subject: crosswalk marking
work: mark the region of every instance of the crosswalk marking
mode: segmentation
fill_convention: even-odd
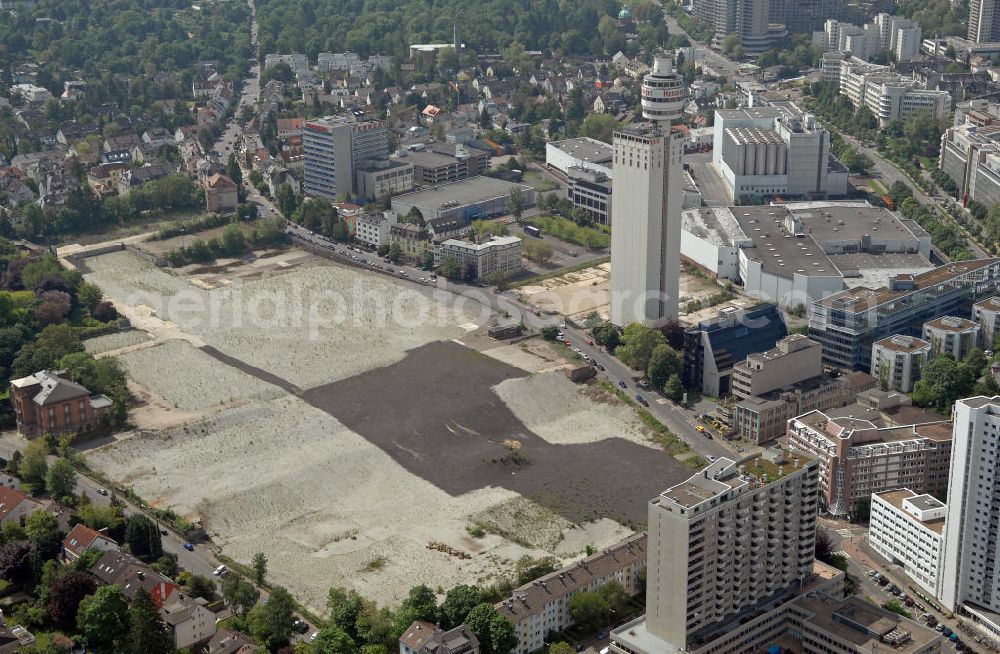
[[[841,551],[837,551],[833,552],[834,555],[838,555],[842,556],[846,558],[851,558],[851,557],[846,551],[840,550]]]

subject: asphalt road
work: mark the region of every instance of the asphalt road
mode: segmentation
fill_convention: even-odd
[[[721,54],[713,50],[707,45],[696,41],[690,34],[686,33],[672,16],[665,14],[665,20],[669,33],[687,36],[692,46],[696,48],[695,61],[702,65],[706,65],[721,75],[730,78],[737,76],[739,64],[727,58]]]

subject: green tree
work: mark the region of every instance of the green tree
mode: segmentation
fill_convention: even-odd
[[[399,263],[403,257],[403,253],[401,247],[396,243],[391,243],[388,253],[388,256],[391,262],[395,263]]]
[[[583,591],[572,596],[570,603],[570,615],[575,623],[582,626],[586,629],[593,629],[603,625],[607,620],[609,606],[597,591]]]
[[[289,183],[283,183],[277,190],[276,198],[279,210],[285,218],[291,218],[298,206],[298,198]]]
[[[517,645],[518,641],[514,625],[505,616],[497,614],[490,620],[490,642],[492,654],[509,654]]]
[[[580,135],[609,143],[612,143],[613,132],[620,127],[621,123],[612,114],[589,114],[583,121],[580,128]]]
[[[81,306],[85,307],[89,311],[93,311],[103,298],[103,293],[100,287],[94,284],[87,282],[83,282],[76,290],[76,294],[77,300]]]
[[[38,494],[44,491],[48,467],[47,461],[48,449],[44,439],[37,439],[29,443],[24,450],[20,468],[22,482],[27,485],[27,491],[33,495]]]
[[[236,224],[229,224],[224,229],[221,236],[223,252],[231,256],[235,256],[243,253],[246,249],[247,245],[245,236],[242,228]]]
[[[619,334],[617,329],[613,323],[609,322],[602,322],[592,328],[592,334],[594,339],[597,344],[605,347],[609,350],[613,350],[619,345]]]
[[[230,153],[226,168],[226,176],[236,183],[237,187],[242,191],[242,186],[243,178],[242,171],[237,161],[235,153]]]
[[[621,342],[616,349],[616,356],[624,363],[633,369],[646,370],[655,347],[666,343],[665,338],[662,333],[657,330],[639,323],[631,323],[622,331]]]
[[[525,206],[525,200],[523,190],[520,185],[516,185],[511,186],[508,195],[508,209],[516,221],[520,222]]]
[[[463,623],[468,614],[483,600],[482,592],[477,586],[467,585],[458,585],[449,590],[441,606],[442,621],[446,628],[452,628]]]
[[[128,620],[127,651],[133,654],[167,654],[175,652],[173,637],[168,631],[149,593],[143,588],[139,588],[133,597],[128,610]]]
[[[349,634],[340,627],[332,624],[321,629],[312,645],[312,650],[313,654],[356,654],[358,649],[354,641]]]
[[[683,362],[682,355],[665,343],[655,345],[651,353],[647,367],[647,376],[653,386],[657,389],[663,389],[670,377],[679,375],[682,370]]]
[[[136,514],[129,516],[126,520],[124,539],[124,544],[128,546],[133,555],[145,561],[155,561],[163,555],[161,535],[157,526],[153,521],[144,515]]]
[[[50,511],[35,511],[25,519],[24,529],[26,534],[33,544],[37,544],[45,539],[59,530],[58,522],[54,514]]]
[[[491,626],[494,618],[501,617],[492,604],[486,603],[481,603],[472,609],[467,616],[465,623],[476,636],[480,642],[481,654],[494,654],[491,638]]]
[[[558,335],[559,330],[558,327],[549,325],[551,326],[545,326],[541,328],[540,332],[542,336],[545,340],[551,341],[555,341]]]
[[[531,261],[544,266],[550,262],[554,254],[554,250],[551,245],[543,241],[533,240],[527,240],[522,242],[522,248],[525,256]]]
[[[396,628],[399,633],[405,630],[413,621],[420,620],[433,623],[437,621],[438,615],[438,607],[434,591],[425,585],[421,584],[410,589],[407,597],[403,601],[396,615]]]
[[[192,574],[187,578],[186,585],[189,594],[194,597],[202,598],[210,602],[216,600],[216,587],[214,581],[210,578],[202,575]]]
[[[65,458],[58,458],[49,469],[46,476],[46,485],[49,491],[54,497],[59,498],[71,496],[75,493],[76,483],[76,472],[71,462]]]
[[[259,592],[254,586],[237,575],[231,574],[225,577],[222,584],[222,591],[223,597],[227,604],[238,614],[245,617],[249,611],[253,608],[256,603],[259,596]]]
[[[262,552],[258,552],[253,555],[251,562],[251,568],[253,572],[255,581],[259,585],[263,583],[267,573],[267,565],[268,561],[266,555]]]
[[[574,648],[567,642],[560,641],[556,643],[551,644],[548,649],[548,654],[575,654]]]
[[[129,630],[129,603],[119,586],[111,585],[98,587],[93,595],[88,596],[81,601],[77,617],[77,627],[90,648],[98,651],[117,652],[121,651],[120,646],[124,644]]]
[[[685,390],[679,374],[673,374],[668,379],[664,387],[664,393],[671,399],[679,403],[683,398]]]
[[[352,637],[358,637],[357,624],[359,616],[364,608],[364,599],[355,591],[340,587],[331,587],[328,593],[326,605],[329,610],[329,623],[338,627]]]
[[[287,644],[292,632],[292,624],[294,613],[294,602],[285,588],[277,587],[271,592],[267,604],[259,604],[251,609],[247,618],[252,636],[272,651]]]

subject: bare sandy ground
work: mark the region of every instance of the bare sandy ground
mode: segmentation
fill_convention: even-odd
[[[247,563],[258,550],[268,555],[269,576],[319,612],[331,585],[348,586],[382,604],[396,605],[412,584],[424,583],[445,588],[461,583],[485,582],[510,572],[520,556],[556,554],[567,562],[581,555],[588,545],[600,549],[631,533],[612,519],[576,525],[510,490],[492,486],[452,495],[407,470],[389,455],[327,413],[196,348],[204,343],[306,389],[385,367],[402,359],[410,348],[463,335],[469,316],[431,304],[425,323],[390,324],[378,319],[379,306],[402,312],[420,310],[426,296],[372,275],[335,266],[300,269],[279,277],[210,290],[195,287],[125,252],[88,259],[88,279],[99,284],[136,326],[149,332],[153,340],[121,355],[133,385],[147,401],[132,414],[137,423],[163,431],[138,435],[87,453],[88,462],[156,504],[203,521],[215,542],[229,555]],[[555,443],[572,443],[613,436],[639,439],[634,416],[618,407],[594,405],[557,371],[533,385],[531,377],[495,390],[538,435]],[[302,297],[336,290],[347,304],[358,301],[362,309],[349,322],[299,323],[266,304],[292,312],[297,290]],[[499,356],[536,371],[558,363],[515,346]],[[132,338],[108,338],[91,346],[111,352],[133,346]],[[475,521],[489,521],[495,532],[476,540],[465,529]],[[439,542],[472,558],[463,558],[427,547]],[[564,405],[556,414],[544,414],[545,403]],[[582,423],[569,414],[590,409]]]
[[[84,340],[84,346],[87,352],[97,355],[127,347],[138,345],[150,341],[150,336],[144,332],[137,330],[128,330],[130,331],[117,332]]]
[[[506,380],[493,388],[496,393],[528,428],[547,441],[556,444],[590,443],[613,437],[621,438],[657,449],[646,437],[647,430],[633,410],[623,404],[614,396],[593,385],[579,385],[572,382],[561,371],[537,374],[532,376]]]
[[[132,351],[119,357],[129,377],[174,407],[186,411],[196,411],[217,405],[241,401],[274,399],[284,394],[282,390],[257,378],[226,365],[221,365],[217,360],[195,348],[185,341],[173,340],[151,347]]]
[[[184,338],[199,346],[202,342],[304,388],[340,380],[402,359],[405,351],[433,341],[457,338],[466,332],[459,326],[468,323],[471,317],[434,301],[428,295],[377,275],[334,266],[315,267],[249,283],[236,283],[224,288],[205,291],[159,269],[143,259],[124,251],[89,259],[87,279],[101,286],[135,325],[160,339]]]
[[[288,587],[311,606],[320,610],[329,586],[346,585],[381,603],[396,604],[411,586],[422,582],[444,586],[490,580],[496,574],[509,572],[515,560],[525,554],[544,556],[547,550],[522,546],[494,534],[475,540],[465,530],[475,516],[490,515],[507,529],[518,519],[518,530],[539,529],[552,516],[525,508],[531,504],[510,491],[491,487],[453,497],[403,469],[384,453],[331,417],[291,396],[269,402],[255,402],[157,437],[133,438],[88,454],[88,461],[116,479],[126,480],[142,497],[190,516],[201,515],[215,542],[238,560],[248,561],[257,550],[267,553],[271,580]],[[545,546],[566,556],[577,555],[588,545],[604,547],[629,532],[610,520],[578,528],[559,520],[547,530]],[[438,541],[472,556],[464,560],[426,547]],[[512,513],[510,501],[519,500],[520,512]]]

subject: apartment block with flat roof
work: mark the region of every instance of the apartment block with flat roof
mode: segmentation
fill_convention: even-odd
[[[905,574],[933,597],[937,597],[944,522],[946,508],[944,503],[929,494],[919,494],[907,488],[872,493],[868,540],[873,549],[889,562],[901,565]]]
[[[521,250],[522,243],[520,238],[513,236],[494,237],[482,243],[477,243],[456,239],[449,239],[442,242],[435,252],[435,265],[439,266],[448,259],[454,259],[460,266],[469,265],[474,267],[478,279],[487,279],[494,275],[513,276],[522,271]]]
[[[979,328],[978,324],[970,320],[949,315],[938,318],[924,324],[923,331],[923,339],[931,344],[931,356],[939,356],[945,354],[950,354],[957,360],[961,360],[974,348],[978,346],[979,334]]]
[[[787,430],[787,446],[789,450],[813,457],[819,461],[819,502],[831,515],[842,516],[850,514],[859,501],[868,502],[872,493],[904,487],[923,493],[941,493],[946,489],[952,445],[951,423],[946,421],[893,427],[879,427],[872,420],[847,417],[834,418],[821,411],[813,411],[789,420]]]
[[[388,137],[387,122],[378,120],[364,120],[353,114],[346,116],[337,116],[305,121],[302,132],[304,159],[303,177],[304,181],[304,192],[308,195],[333,199],[342,195],[351,195],[355,186],[355,176],[361,168],[386,159],[388,154]]]
[[[994,295],[1000,287],[1000,258],[992,258],[949,263],[924,273],[896,275],[885,288],[874,289],[861,287],[843,291],[812,302],[809,307],[809,337],[822,345],[824,359],[827,363],[847,369],[869,369],[873,343],[894,334],[921,335],[924,322],[948,315],[970,315],[972,304],[982,298]]]
[[[932,353],[931,343],[916,337],[897,334],[873,343],[871,370],[871,374],[884,390],[912,391],[914,384],[920,379],[920,372]]]
[[[1000,332],[998,328],[1000,324],[1000,296],[995,296],[973,304],[972,318],[979,324],[979,347],[983,350],[995,350],[996,337]]]

